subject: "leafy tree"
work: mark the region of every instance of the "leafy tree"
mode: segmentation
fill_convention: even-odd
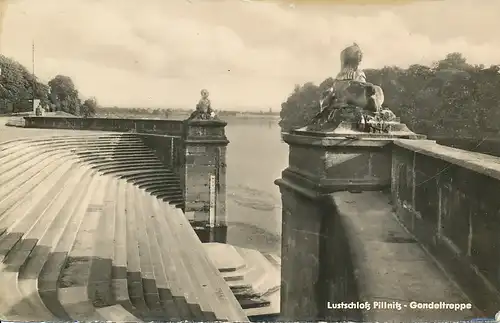
[[[317,86],[312,83],[307,83],[302,86],[296,85],[293,93],[288,98],[286,102],[282,103],[280,115],[281,119],[279,124],[283,131],[288,131],[305,126],[311,119],[315,115],[320,111],[319,100],[321,94],[333,84],[333,78],[328,78],[318,86]]]
[[[448,54],[447,54],[445,58],[437,63],[435,68],[438,70],[447,69],[467,69],[469,66],[466,61],[465,57],[460,53],[456,52]]]
[[[79,114],[79,109],[81,102],[79,98],[79,94],[75,87],[74,83],[70,77],[62,75],[58,75],[51,79],[48,84],[50,88],[50,98],[52,102],[55,106],[56,110],[66,112],[74,115]]]
[[[93,117],[96,115],[96,112],[98,108],[97,100],[93,97],[85,100],[82,105],[80,109],[80,113],[84,118]]]
[[[32,109],[32,99],[39,99],[43,108],[45,108],[48,104],[48,87],[42,83],[31,73],[24,66],[12,59],[2,55],[0,55],[0,67],[1,71],[0,80],[0,98],[5,102],[11,102],[17,107],[23,107],[23,110],[28,110]]]

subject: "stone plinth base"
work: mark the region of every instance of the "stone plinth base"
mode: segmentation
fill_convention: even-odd
[[[382,133],[366,132],[360,132],[358,123],[352,122],[348,122],[344,121],[337,126],[324,125],[319,129],[309,126],[292,131],[292,134],[303,135],[318,137],[343,137],[366,138],[388,138],[411,139],[425,139],[425,136],[413,133],[406,125],[397,121],[389,121],[384,123],[384,128],[386,132]]]
[[[412,132],[403,124],[396,122],[392,124],[393,131],[386,133],[365,133],[353,130],[356,124],[347,122],[343,122],[339,127],[331,131],[316,131],[303,129],[295,130],[291,133],[283,133],[283,140],[290,145],[289,166],[283,173],[283,179],[287,179],[320,193],[327,193],[346,190],[351,191],[377,190],[389,187],[391,172],[391,144],[394,139],[403,138],[426,138]]]

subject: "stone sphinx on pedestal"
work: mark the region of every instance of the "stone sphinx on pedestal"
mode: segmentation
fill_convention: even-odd
[[[324,134],[356,134],[376,133],[385,134],[413,134],[405,125],[400,123],[399,120],[391,110],[383,108],[384,94],[380,86],[367,82],[365,73],[358,68],[363,56],[358,44],[354,44],[341,51],[341,70],[335,79],[333,85],[322,96],[320,100],[320,112],[313,118],[308,126],[297,131],[304,132],[320,132]]]
[[[196,110],[192,112],[188,120],[211,120],[216,119],[215,112],[211,107],[211,103],[209,98],[209,93],[206,89],[202,89],[204,90],[201,90],[201,97],[197,105],[196,106]]]

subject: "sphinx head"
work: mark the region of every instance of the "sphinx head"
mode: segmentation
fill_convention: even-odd
[[[206,89],[202,89],[204,90],[201,90],[201,97],[204,99],[208,98],[209,94],[209,93]]]
[[[362,52],[359,46],[355,43],[352,43],[354,44],[342,50],[340,57],[341,59],[341,64],[342,68],[350,68],[357,69],[359,65],[362,60],[363,56]]]

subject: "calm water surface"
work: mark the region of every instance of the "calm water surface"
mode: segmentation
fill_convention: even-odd
[[[274,180],[281,177],[281,172],[288,164],[288,146],[281,142],[280,129],[277,123],[278,119],[247,120],[241,119],[239,120],[227,120],[226,134],[230,142],[227,151],[227,175],[228,191],[227,202],[229,227],[228,232],[228,242],[235,245],[258,249],[262,251],[279,253],[281,241],[281,199],[278,187],[274,184]]]

